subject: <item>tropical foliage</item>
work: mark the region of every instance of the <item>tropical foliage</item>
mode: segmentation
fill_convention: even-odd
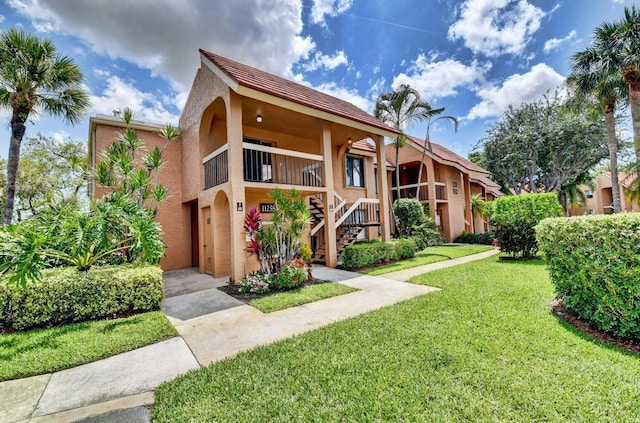
[[[82,86],[84,75],[71,58],[59,55],[52,41],[35,36],[18,29],[11,28],[0,34],[0,107],[11,112],[10,127],[11,131],[10,144],[7,165],[7,179],[4,209],[2,224],[10,224],[13,217],[21,145],[26,129],[25,124],[29,118],[40,113],[44,113],[61,118],[72,125],[78,123],[89,106],[89,95]]]
[[[123,120],[126,125],[125,129],[109,147],[105,149],[96,165],[94,176],[96,182],[108,190],[107,198],[111,196],[126,196],[134,200],[137,204],[146,208],[152,212],[155,217],[159,211],[160,203],[169,196],[169,190],[160,183],[160,169],[164,164],[163,149],[157,146],[147,153],[145,144],[139,134],[132,126],[134,115],[132,109],[126,108],[123,112]],[[180,136],[179,131],[171,125],[166,125],[159,135],[166,140],[166,144]]]
[[[287,263],[299,258],[302,245],[302,237],[308,229],[312,219],[310,210],[303,196],[294,189],[288,192],[276,188],[269,195],[270,199],[274,205],[273,217],[269,224],[264,224],[262,217],[255,208],[250,208],[245,217],[244,228],[249,238],[247,252],[257,255],[260,261],[261,271],[267,274],[276,273]]]
[[[433,109],[428,102],[424,101],[418,91],[406,84],[402,84],[394,91],[386,92],[382,94],[377,98],[373,113],[375,117],[381,120],[400,132],[394,141],[396,161],[395,180],[398,198],[400,198],[400,180],[399,149],[403,147],[406,143],[407,137],[403,131],[412,127],[416,123],[428,119],[432,116],[442,113],[444,108]]]
[[[552,96],[546,96],[539,101],[524,104],[517,108],[509,108],[502,119],[489,129],[485,138],[481,143],[487,168],[499,184],[507,186],[517,194],[524,192],[557,192],[565,185],[573,183],[607,156],[608,152],[602,141],[605,137],[605,126],[602,120],[594,120],[591,115],[582,109],[578,111],[568,106],[557,93]]]
[[[151,213],[129,198],[122,196],[115,199],[96,201],[87,212],[81,211],[72,205],[61,208],[51,208],[18,224],[4,226],[0,231],[0,274],[8,273],[8,282],[26,286],[28,282],[41,279],[41,269],[65,265],[74,265],[78,270],[86,271],[96,264],[139,263],[157,264],[164,253],[164,245],[160,225],[154,221]]]

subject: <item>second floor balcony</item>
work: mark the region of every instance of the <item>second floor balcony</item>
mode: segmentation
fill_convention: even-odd
[[[323,157],[319,155],[296,151],[277,148],[265,145],[243,142],[243,150],[242,159],[230,164],[228,154],[228,144],[206,156],[203,160],[205,179],[205,190],[227,182],[229,177],[228,170],[230,166],[243,165],[243,179],[247,182],[284,185],[293,185],[315,187],[324,187]]]
[[[415,197],[418,192],[418,185],[417,183],[400,186],[400,198],[418,198],[422,201],[427,201],[430,199],[429,190],[430,182],[423,182],[419,184],[419,197]],[[442,182],[435,182],[435,200],[447,201],[446,190],[446,184]],[[398,197],[398,190],[393,186],[392,191],[394,202]]]

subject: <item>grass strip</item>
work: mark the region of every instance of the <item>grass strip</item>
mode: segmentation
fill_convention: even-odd
[[[313,302],[324,299],[341,295],[356,291],[357,289],[335,282],[325,283],[305,286],[299,289],[283,292],[252,300],[250,305],[265,313],[269,313],[275,311],[297,306]]]
[[[493,249],[491,246],[479,245],[443,245],[429,247],[417,253],[414,258],[409,259],[386,265],[370,269],[360,271],[361,273],[374,276],[424,265],[436,262],[443,261],[465,256],[479,253]]]
[[[53,372],[81,365],[158,342],[176,336],[177,332],[161,311],[153,311],[124,318],[84,322],[49,328],[0,335],[0,381],[26,377]]]
[[[261,347],[187,374],[160,386],[155,393],[154,422],[265,421],[277,422],[298,421],[322,422],[373,421],[484,421],[501,422],[524,421],[593,421],[604,422],[637,421],[640,392],[640,357],[589,338],[551,313],[548,302],[555,296],[543,262],[504,262],[491,258],[429,273],[416,278],[414,282],[444,288],[439,291],[340,322],[270,345]]]

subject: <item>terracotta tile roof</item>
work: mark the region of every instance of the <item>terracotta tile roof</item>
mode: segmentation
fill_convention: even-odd
[[[376,147],[370,142],[366,139],[361,140],[357,141],[352,144],[351,149],[363,151],[372,153],[376,154]],[[385,160],[388,167],[393,167],[394,165],[389,160]],[[377,156],[374,160],[374,164],[377,164]]]
[[[471,177],[472,180],[476,181],[485,186],[486,190],[491,193],[495,196],[502,196],[505,194],[501,190],[501,186],[492,180],[485,176],[480,175]]]
[[[253,89],[289,101],[338,116],[389,132],[398,133],[394,129],[388,126],[381,121],[350,103],[286,79],[229,59],[201,49],[200,53],[241,86]]]
[[[436,157],[446,161],[458,163],[460,165],[465,169],[469,171],[483,173],[488,175],[490,172],[467,159],[466,159],[441,145],[432,141],[431,144],[433,152]],[[411,141],[423,148],[426,144],[424,140],[410,136]]]

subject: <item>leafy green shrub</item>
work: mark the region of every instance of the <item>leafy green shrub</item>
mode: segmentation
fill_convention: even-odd
[[[391,244],[378,241],[374,241],[370,242],[360,242],[352,245],[345,248],[342,256],[345,269],[350,270],[362,268],[370,266],[390,260],[393,258],[393,247]]]
[[[416,247],[416,251],[421,251],[430,246],[440,245],[443,244],[444,240],[442,233],[437,229],[433,220],[425,216],[429,221],[412,229],[412,233],[410,237],[414,240]]]
[[[495,235],[499,249],[515,258],[528,258],[535,257],[538,248],[535,236],[535,226],[545,218],[562,216],[562,208],[558,202],[556,194],[549,193],[545,194],[527,194],[501,197],[493,201],[488,209],[490,223],[495,227]]]
[[[434,220],[425,215],[422,203],[416,199],[398,199],[393,204],[393,210],[396,221],[397,236],[402,237],[409,237],[413,238],[416,244],[416,251],[420,251],[429,246],[442,244],[443,240],[443,236],[438,230]]]
[[[463,233],[457,237],[454,241],[455,243],[476,244],[489,245],[493,245],[494,240],[495,236],[492,232],[490,232],[479,234],[468,233],[463,231]]]
[[[400,260],[409,258],[414,257],[416,250],[416,241],[412,238],[401,238],[390,242],[393,246],[393,260]]]
[[[351,270],[378,265],[379,264],[413,257],[416,251],[415,240],[412,238],[400,238],[387,243],[378,241],[362,242],[346,247],[343,253],[343,265],[347,270]]]
[[[563,300],[566,307],[575,314],[589,321],[596,327],[622,337],[640,338],[640,213],[545,219],[536,227],[538,244],[547,261],[551,279],[556,288],[557,296]]]
[[[69,323],[115,316],[122,313],[147,311],[157,309],[164,296],[162,275],[162,271],[157,265],[137,266],[116,266],[94,267],[86,272],[80,272],[74,268],[57,268],[44,270],[40,281],[32,284],[26,289],[18,285],[5,283],[7,279],[0,281],[0,331],[11,330],[25,330],[37,327],[45,327]]]
[[[396,227],[399,236],[404,236],[411,235],[412,229],[415,226],[419,226],[425,222],[425,216],[423,207],[419,200],[415,199],[398,199],[393,204],[393,210],[396,220]]]
[[[285,263],[277,274],[274,283],[276,289],[281,290],[293,289],[301,285],[308,277],[308,275],[305,264],[301,259],[294,259]]]

